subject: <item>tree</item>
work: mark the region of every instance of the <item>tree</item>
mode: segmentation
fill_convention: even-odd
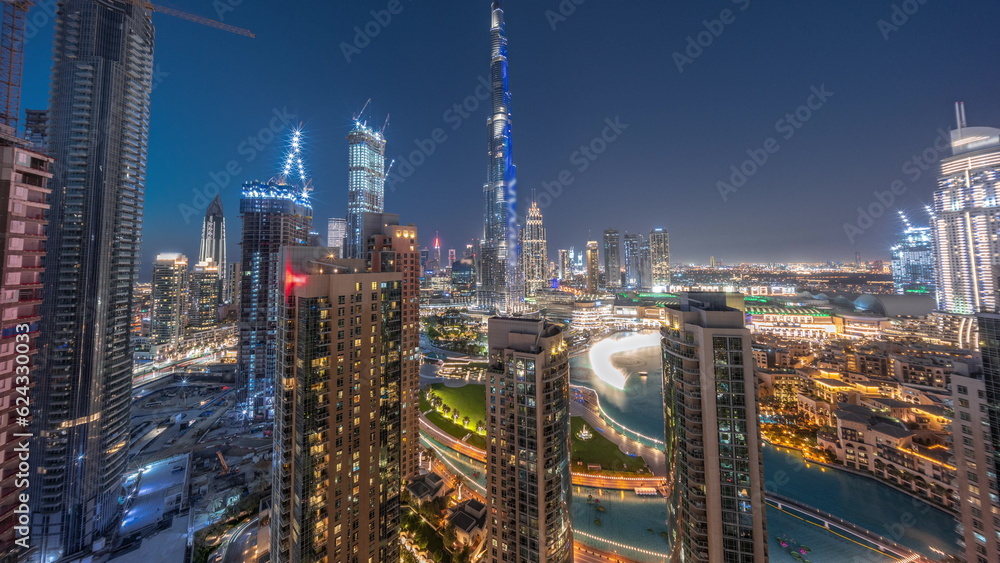
[[[443,405],[441,410],[443,411],[445,415],[448,415],[451,411],[452,410],[450,406],[446,404],[444,405]]]
[[[469,416],[464,416],[462,420],[462,424],[463,426],[467,426],[469,425],[471,420]]]

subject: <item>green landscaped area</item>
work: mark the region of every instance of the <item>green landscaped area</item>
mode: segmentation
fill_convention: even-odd
[[[485,387],[481,385],[468,385],[456,388],[447,387],[442,384],[432,384],[428,388],[441,399],[443,405],[447,405],[451,411],[449,415],[457,409],[459,413],[459,418],[457,424],[451,417],[433,409],[426,396],[426,390],[420,394],[420,411],[426,413],[427,420],[449,435],[459,439],[464,439],[468,445],[485,450],[486,444],[486,438],[474,432],[478,422],[485,425]],[[461,424],[465,417],[469,417],[468,427]]]
[[[593,472],[587,470],[587,464],[600,464],[603,472],[650,473],[644,460],[640,456],[633,457],[622,452],[616,444],[591,427],[581,417],[571,417],[572,447],[572,456],[571,467],[573,472]],[[585,424],[589,429],[593,437],[588,440],[577,439],[577,434]],[[577,464],[582,461],[582,465]]]

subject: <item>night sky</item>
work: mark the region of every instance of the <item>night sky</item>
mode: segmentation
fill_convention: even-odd
[[[893,211],[902,207],[921,220],[935,184],[935,171],[906,163],[919,155],[934,157],[937,131],[954,127],[954,101],[965,101],[970,125],[1000,126],[999,4],[994,0],[798,1],[506,0],[510,53],[514,146],[522,205],[562,177],[570,181],[556,198],[541,196],[552,260],[558,248],[583,247],[607,228],[646,233],[657,225],[669,229],[674,262],[707,263],[711,254],[726,262],[851,260],[885,258],[898,224]],[[353,115],[371,98],[371,121],[380,124],[389,112],[388,157],[397,158],[396,181],[386,197],[386,209],[419,226],[425,245],[439,230],[443,249],[458,248],[482,232],[482,186],[486,173],[486,105],[476,99],[477,87],[489,71],[489,0],[374,0],[356,1],[174,0],[163,4],[216,19],[218,6],[226,23],[253,30],[258,38],[250,39],[160,14],[154,15],[157,37],[143,249],[145,279],[155,253],[181,251],[195,260],[206,199],[194,193],[230,168],[241,172],[222,187],[232,261],[239,260],[239,186],[244,180],[269,178],[278,173],[288,131],[271,140],[274,112],[294,115],[307,137],[306,165],[315,185],[314,203],[317,228],[325,237],[327,217],[346,215],[347,137]],[[47,12],[55,0],[40,0],[29,25],[22,108],[47,107],[52,24]],[[844,223],[858,224],[858,206],[879,210],[877,191],[887,191],[894,180],[903,180],[907,189],[851,243]],[[720,186],[752,155],[768,157],[736,192]],[[391,7],[398,12],[383,26],[370,13]],[[784,116],[811,102],[814,107],[789,120]],[[587,158],[581,145],[604,151]],[[367,25],[375,37],[356,37]],[[465,100],[474,111],[454,111]],[[265,141],[258,150],[247,137]]]

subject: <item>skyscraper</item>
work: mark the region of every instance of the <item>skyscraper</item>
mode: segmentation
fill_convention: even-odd
[[[998,477],[1000,470],[1000,313],[982,313],[977,315],[980,344],[983,361],[983,372],[981,376],[952,375],[951,387],[955,419],[953,423],[954,445],[958,481],[957,488],[959,499],[959,545],[964,548],[965,561],[972,563],[986,563],[1000,560],[1000,536],[996,533],[1000,528],[996,520],[1000,517],[1000,501],[997,497]]]
[[[479,306],[484,309],[507,313],[519,308],[522,284],[517,250],[519,237],[516,208],[516,168],[513,162],[511,122],[511,97],[508,80],[507,41],[501,0],[494,0],[492,4],[491,55],[492,110],[488,119],[488,150],[489,162],[486,183],[484,187],[484,239],[482,243],[480,283],[478,288]]]
[[[263,414],[267,409],[267,403],[273,395],[275,375],[278,359],[277,336],[281,299],[281,285],[285,278],[279,258],[280,249],[285,246],[307,245],[312,221],[312,206],[306,191],[298,187],[253,181],[244,184],[241,197],[242,231],[242,246],[239,320],[238,324],[239,340],[237,381],[238,399],[248,412]]]
[[[227,262],[226,249],[226,223],[221,198],[218,194],[208,207],[204,220],[198,262],[210,262],[218,265],[217,274],[219,278],[219,287],[225,287],[227,273],[225,266]]]
[[[0,561],[11,554],[24,556],[24,551],[14,554],[15,540],[24,540],[28,534],[14,532],[20,515],[13,512],[21,503],[20,496],[26,489],[24,481],[17,477],[22,461],[19,454],[27,444],[27,437],[17,435],[27,433],[28,429],[18,423],[18,411],[26,399],[30,405],[41,399],[35,390],[29,388],[31,371],[38,351],[38,331],[40,319],[42,256],[46,246],[45,214],[49,206],[53,159],[29,149],[17,140],[0,139],[0,293],[5,297],[0,305],[0,326],[4,344],[0,348],[0,435],[5,437],[0,445]]]
[[[138,272],[146,167],[154,33],[149,9],[126,2],[79,0],[62,0],[56,20],[48,127],[48,150],[56,162],[49,222],[55,226],[49,234],[44,277],[45,292],[40,333],[42,349],[36,393],[34,434],[39,437],[33,447],[33,540],[38,560],[67,556],[89,548],[108,533],[118,520],[121,485],[130,436],[131,381],[133,364],[129,335],[132,288]]]
[[[649,241],[651,258],[652,276],[651,283],[653,291],[666,291],[671,284],[670,248],[669,245],[669,234],[664,228],[655,228],[650,232]]]
[[[586,290],[589,295],[597,295],[599,288],[599,253],[598,244],[595,240],[587,243],[586,252]]]
[[[682,295],[680,305],[667,306],[665,326],[662,330],[663,394],[665,413],[665,449],[669,495],[667,519],[671,563],[732,561],[759,563],[768,561],[761,444],[759,434],[752,351],[749,333],[745,326],[742,294],[692,293]]]
[[[898,243],[891,247],[892,259],[891,264],[894,284],[896,292],[900,294],[916,293],[933,295],[935,291],[936,279],[934,251],[930,227],[917,227],[912,225],[906,215],[900,212],[904,228],[899,236]]]
[[[989,127],[967,127],[963,104],[956,104],[958,127],[951,132],[952,156],[942,159],[938,188],[934,195],[932,227],[936,257],[938,306],[940,310],[957,315],[971,315],[981,311],[997,311],[1000,271],[1000,243],[996,236],[996,226],[1000,221],[1000,129]]]
[[[573,271],[571,259],[569,251],[565,249],[560,249],[558,252],[558,259],[559,277],[560,281],[571,280],[573,276]]]
[[[174,345],[182,338],[185,329],[189,286],[188,259],[184,255],[175,253],[158,254],[153,265],[152,284],[151,343],[155,345]]]
[[[221,304],[219,266],[212,261],[195,263],[190,276],[190,290],[188,302],[188,329],[192,331],[204,330],[216,326],[218,319],[218,312]]]
[[[385,561],[399,561],[401,421],[401,388],[403,349],[403,274],[367,272],[364,260],[328,259],[329,249],[287,247],[284,252],[282,318],[280,372],[276,401],[274,470],[272,480],[271,560],[285,563]]]
[[[652,288],[652,260],[650,242],[645,236],[640,234],[639,239],[638,259],[639,281],[638,287],[644,290],[648,290]]]
[[[603,239],[604,245],[604,265],[606,280],[606,285],[609,290],[620,288],[622,284],[621,237],[619,231],[614,229],[609,229],[604,231]]]
[[[488,327],[489,360],[487,396],[489,442],[487,456],[487,524],[486,561],[493,563],[552,563],[572,561],[572,532],[570,520],[571,485],[570,471],[569,394],[568,348],[561,328],[542,320],[502,318],[491,318]]]
[[[521,242],[523,267],[527,295],[533,295],[538,290],[548,286],[548,254],[546,236],[542,214],[536,202],[532,202],[528,212]]]
[[[30,143],[33,150],[47,152],[47,134],[48,114],[48,110],[41,110],[25,109],[25,139]]]
[[[327,247],[339,249],[338,257],[343,257],[344,254],[345,242],[347,231],[347,220],[343,218],[329,218],[328,224]]]
[[[349,172],[346,244],[343,255],[348,258],[363,258],[367,243],[363,234],[362,213],[384,213],[384,191],[386,174],[385,163],[386,141],[380,132],[370,127],[363,121],[355,120],[355,125],[347,138],[349,146]]]
[[[631,233],[625,233],[624,237],[624,259],[625,281],[625,287],[632,288],[638,288],[640,284],[641,273],[640,254],[640,235]]]

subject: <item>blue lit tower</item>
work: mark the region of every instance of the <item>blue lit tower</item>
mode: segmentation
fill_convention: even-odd
[[[935,290],[935,260],[932,236],[930,227],[918,227],[911,224],[906,214],[900,211],[900,215],[904,228],[901,232],[897,243],[891,247],[893,280],[896,292],[900,294],[916,293],[933,295]]]
[[[364,213],[384,213],[384,190],[386,174],[385,159],[386,141],[381,132],[370,127],[364,122],[356,117],[354,127],[347,138],[349,145],[349,180],[346,246],[342,255],[346,258],[364,259],[367,242],[364,237]]]
[[[279,181],[244,183],[240,206],[242,221],[240,291],[238,367],[237,380],[238,399],[247,414],[265,414],[272,403],[275,377],[278,361],[277,336],[284,276],[280,266],[280,254],[282,247],[309,244],[313,213],[308,184],[298,155],[301,134],[294,131],[292,139],[292,153],[296,155],[288,160]],[[301,185],[289,185],[283,182],[290,175],[289,161],[298,169]]]
[[[511,124],[511,97],[508,86],[507,42],[501,0],[494,0],[492,4],[492,17],[491,38],[492,56],[491,61],[492,111],[488,120],[488,149],[489,163],[487,181],[484,187],[484,239],[482,245],[482,264],[478,297],[479,307],[504,313],[515,311],[520,303],[521,284],[517,253],[519,233],[516,210],[516,168],[513,163]]]

